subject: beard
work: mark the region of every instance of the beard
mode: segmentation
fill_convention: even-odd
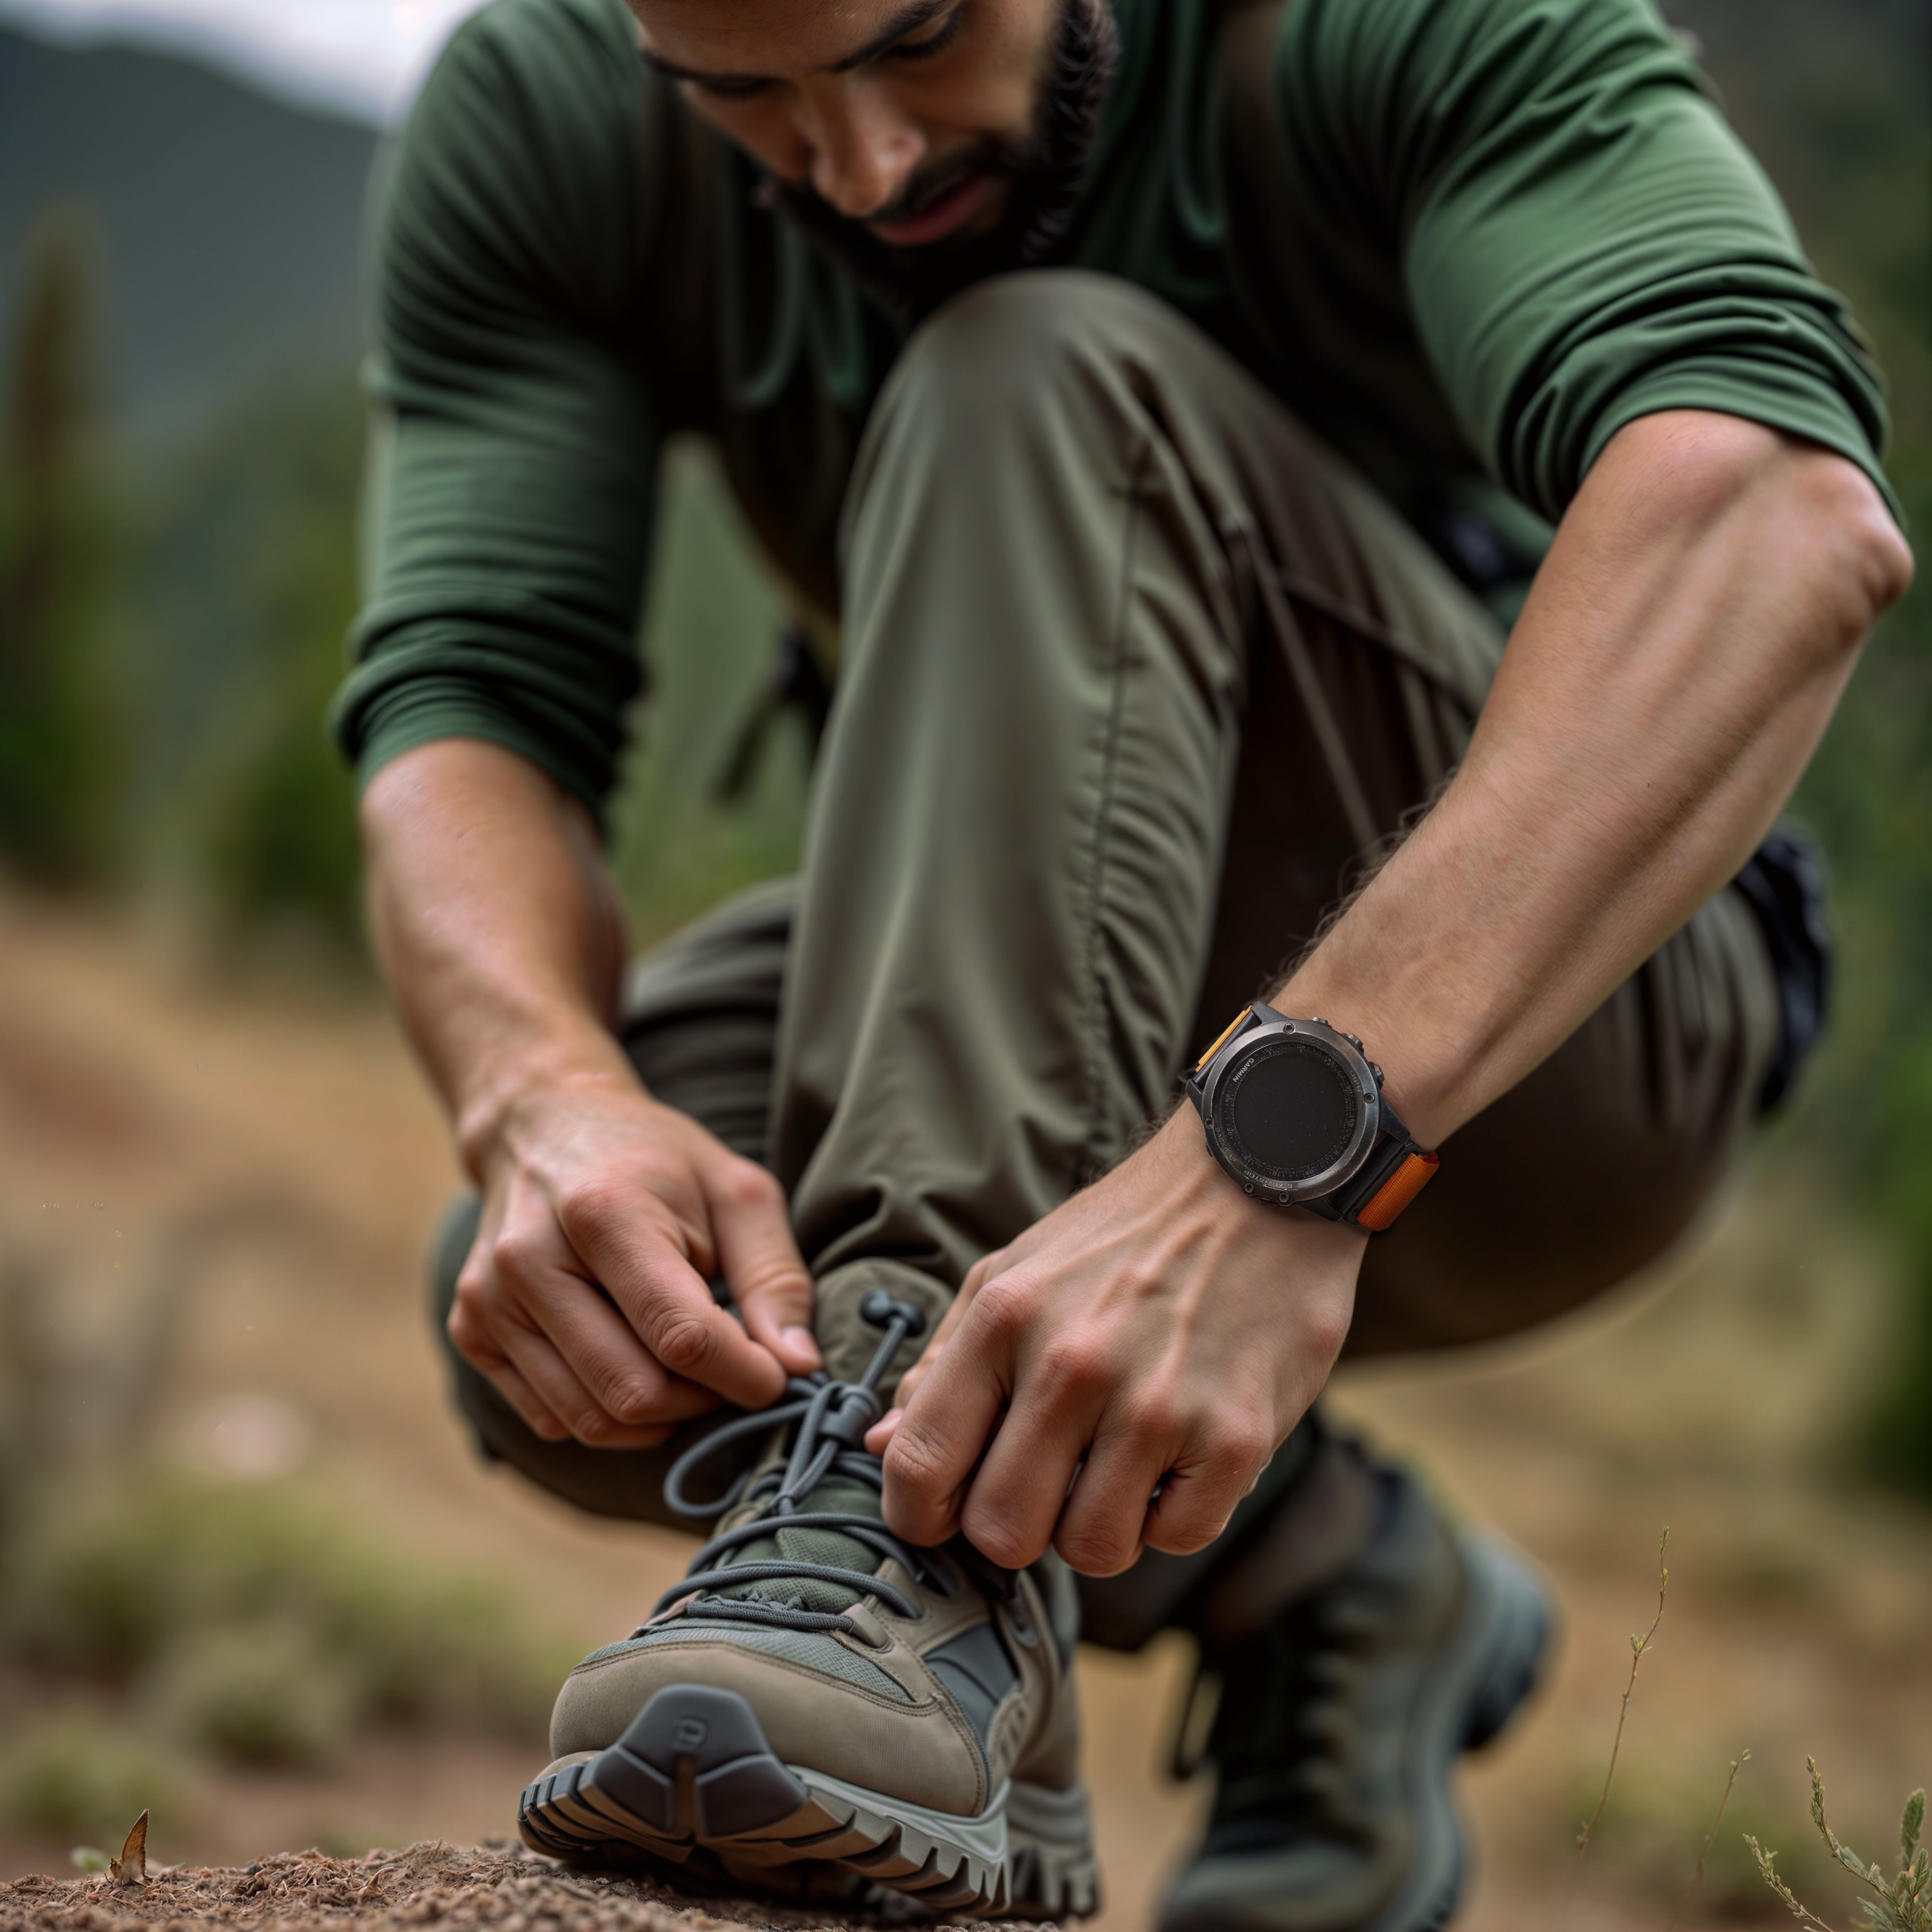
[[[1022,139],[989,135],[918,170],[890,207],[870,218],[881,222],[902,220],[926,209],[974,176],[1008,182],[1008,202],[997,226],[984,234],[915,248],[895,248],[880,240],[864,221],[844,217],[808,186],[772,180],[767,186],[770,201],[851,276],[865,292],[903,326],[908,328],[954,293],[988,276],[1052,262],[1064,244],[1076,208],[1118,56],[1118,34],[1107,0],[1064,0],[1053,32],[1047,72],[1032,127]]]

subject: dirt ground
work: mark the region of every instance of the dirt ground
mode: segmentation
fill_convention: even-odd
[[[154,1874],[146,1884],[123,1888],[103,1877],[62,1882],[37,1876],[0,1885],[0,1932],[39,1932],[39,1928],[82,1928],[82,1932],[136,1932],[136,1928],[213,1922],[266,1928],[356,1928],[356,1932],[398,1932],[431,1924],[464,1932],[472,1928],[502,1928],[502,1932],[732,1932],[746,1926],[766,1932],[832,1932],[826,1920],[808,1912],[724,1900],[695,1906],[658,1886],[623,1878],[565,1871],[516,1847],[462,1847],[434,1840],[358,1859],[333,1858],[314,1852],[278,1854],[242,1868],[185,1867]],[[839,1918],[837,1931],[882,1922]],[[1029,1932],[1024,1922],[1007,1921],[1011,1932]]]
[[[1551,1576],[1566,1623],[1562,1647],[1537,1705],[1463,1781],[1479,1862],[1460,1923],[1488,1932],[1612,1932],[1665,1925],[1688,1886],[1730,1760],[1751,1751],[1686,1925],[1783,1922],[1744,1868],[1735,1834],[1749,1828],[1787,1852],[1802,1845],[1808,1751],[1829,1778],[1841,1834],[1874,1855],[1892,1841],[1900,1801],[1932,1772],[1932,1517],[1850,1487],[1832,1474],[1886,1340],[1882,1262],[1826,1204],[1748,1177],[1684,1252],[1609,1306],[1503,1352],[1342,1377],[1334,1409],[1425,1467],[1446,1499],[1528,1551]],[[143,1308],[167,1310],[145,1360],[146,1458],[164,1464],[283,1471],[401,1548],[504,1580],[542,1628],[584,1650],[622,1632],[682,1568],[688,1546],[672,1535],[586,1520],[477,1462],[449,1420],[421,1304],[424,1241],[455,1179],[438,1118],[386,1016],[365,997],[211,982],[163,922],[62,910],[0,896],[0,1263],[37,1272],[72,1360],[104,1359]],[[298,1848],[501,1842],[541,1748],[400,1731],[365,1740],[328,1774],[210,1773],[188,1822],[150,1851],[182,1870],[164,1889],[134,1894],[69,1877],[66,1844],[1,1837],[0,1925],[293,1918],[298,1904],[370,1926],[428,1922],[657,1928],[667,1908],[647,1892],[547,1875],[529,1862],[424,1847],[371,1864],[287,1856]],[[1189,1661],[1178,1638],[1132,1659],[1087,1654],[1081,1667],[1107,1898],[1100,1932],[1143,1927],[1207,1800],[1161,1774]],[[1612,1800],[1578,1878],[1571,1846],[1604,1776],[1635,1630],[1654,1612],[1657,1544],[1670,1528],[1670,1603],[1630,1708]],[[113,1440],[125,1388],[80,1373],[58,1418],[75,1456]],[[34,1684],[0,1684],[0,1730],[32,1713]],[[1844,1888],[1825,1882],[1818,1903],[1834,1923],[1852,1917]],[[272,1888],[223,1870],[272,1856]],[[742,1923],[805,1924],[752,1909]]]

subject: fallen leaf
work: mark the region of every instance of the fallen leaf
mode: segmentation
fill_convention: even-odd
[[[149,1814],[145,1808],[127,1835],[120,1854],[112,1861],[111,1874],[115,1886],[131,1888],[148,1882],[146,1842]]]

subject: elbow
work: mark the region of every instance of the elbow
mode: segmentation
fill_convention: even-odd
[[[1744,419],[1700,411],[1677,411],[1641,418],[1624,428],[1605,454],[1616,453],[1616,476],[1633,528],[1698,544],[1732,534],[1735,555],[1752,556],[1754,575],[1768,568],[1810,615],[1804,628],[1831,656],[1856,653],[1879,620],[1909,589],[1915,568],[1911,551],[1875,484],[1859,466],[1833,450]]]
[[[1906,595],[1913,580],[1916,565],[1910,544],[1867,478],[1858,477],[1869,503],[1858,534],[1860,547],[1858,569],[1865,596],[1869,627]]]
[[[1821,566],[1820,586],[1832,618],[1826,628],[1840,651],[1856,654],[1882,616],[1904,596],[1912,580],[1915,566],[1912,550],[1870,478],[1848,460],[1824,451],[1805,450],[1799,506]]]

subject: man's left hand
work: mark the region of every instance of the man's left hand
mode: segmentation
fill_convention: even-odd
[[[1326,1382],[1347,1334],[1366,1238],[1354,1228],[1249,1200],[1205,1152],[1196,1116],[1184,1108],[1138,1151],[974,1268],[922,1357],[900,1383],[899,1403],[868,1435],[867,1448],[884,1455],[886,1520],[916,1545],[936,1545],[959,1531],[990,1558],[1016,1568],[1054,1547],[1077,1572],[1102,1576],[1126,1569],[1144,1547],[1184,1554],[1210,1543]]]

